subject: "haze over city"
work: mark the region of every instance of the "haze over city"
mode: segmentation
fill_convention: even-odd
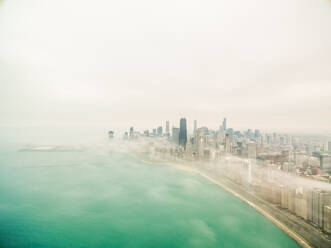
[[[170,120],[171,124],[178,125],[179,118],[185,116],[189,121],[188,128],[192,130],[193,120],[197,119],[200,125],[210,126],[216,129],[223,117],[227,117],[232,127],[237,129],[258,128],[262,130],[319,133],[330,133],[331,111],[331,2],[326,0],[236,1],[132,1],[60,1],[24,0],[10,1],[0,1],[0,117],[2,126],[109,126],[113,129],[122,129],[134,124],[137,129],[159,125],[160,120]]]

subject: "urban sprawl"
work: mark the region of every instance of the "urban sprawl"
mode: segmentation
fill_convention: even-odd
[[[237,194],[260,206],[260,209],[279,221],[303,240],[311,247],[331,247],[331,142],[327,137],[302,135],[303,136],[275,133],[262,133],[258,130],[237,131],[228,127],[226,118],[224,118],[218,130],[212,130],[206,127],[198,127],[196,119],[193,124],[193,131],[190,135],[187,130],[187,119],[181,118],[179,124],[179,128],[173,126],[170,133],[170,122],[166,121],[164,130],[162,126],[156,128],[151,131],[147,130],[140,132],[135,131],[133,127],[123,135],[123,140],[136,147],[135,151],[151,159],[162,161],[174,162],[200,171],[230,188]],[[108,131],[109,139],[113,139],[114,131]]]

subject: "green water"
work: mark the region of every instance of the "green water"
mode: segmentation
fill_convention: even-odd
[[[210,182],[196,175],[166,166],[144,164],[124,152],[102,145],[89,147],[83,152],[18,152],[19,143],[7,143],[2,141],[0,148],[0,247],[7,247],[208,247],[299,247],[288,236],[249,206]]]

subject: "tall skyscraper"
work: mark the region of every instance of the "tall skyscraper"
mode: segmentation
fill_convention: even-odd
[[[197,120],[194,120],[194,136],[196,134],[197,128]]]
[[[224,118],[223,121],[223,129],[226,130],[227,128],[226,118]]]
[[[187,138],[187,129],[186,120],[185,118],[181,118],[180,120],[180,124],[179,139],[179,145],[183,147],[184,148],[186,148]]]

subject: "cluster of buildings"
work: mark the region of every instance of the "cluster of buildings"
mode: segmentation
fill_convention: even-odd
[[[206,127],[198,127],[196,119],[194,121],[192,133],[188,133],[186,118],[180,119],[179,127],[172,127],[171,132],[169,121],[165,122],[165,131],[161,125],[151,131],[147,130],[143,131],[143,133],[135,132],[132,126],[129,132],[125,132],[124,137],[125,140],[133,140],[141,137],[154,138],[162,138],[173,143],[176,147],[175,152],[180,158],[185,156],[189,159],[208,160],[218,160],[222,155],[229,154],[244,158],[256,159],[257,162],[266,166],[276,167],[283,171],[314,179],[315,180],[330,182],[331,164],[331,142],[324,137],[295,136],[286,134],[272,133],[262,133],[257,129],[254,130],[250,129],[243,131],[235,130],[227,126],[227,120],[224,118],[218,130],[213,130]],[[109,137],[113,138],[113,132],[110,130]]]
[[[248,186],[257,195],[282,209],[298,216],[313,225],[328,233],[331,233],[331,193],[330,188],[331,176],[331,142],[322,137],[297,136],[275,133],[261,133],[258,129],[241,131],[228,127],[226,118],[224,118],[218,130],[213,130],[206,127],[198,127],[196,119],[193,124],[193,132],[189,133],[187,127],[187,122],[185,118],[180,118],[179,127],[172,127],[171,132],[168,120],[165,125],[165,132],[162,126],[156,128],[151,131],[135,132],[132,126],[129,131],[124,133],[123,140],[138,140],[143,138],[148,141],[148,149],[158,156],[167,159],[172,159],[196,162],[208,162],[206,167],[213,165],[210,171],[215,174],[220,173],[239,185]],[[329,186],[325,188],[316,187],[308,182],[313,181]],[[110,131],[109,138],[113,138],[114,133]],[[307,181],[296,182],[295,178]]]

